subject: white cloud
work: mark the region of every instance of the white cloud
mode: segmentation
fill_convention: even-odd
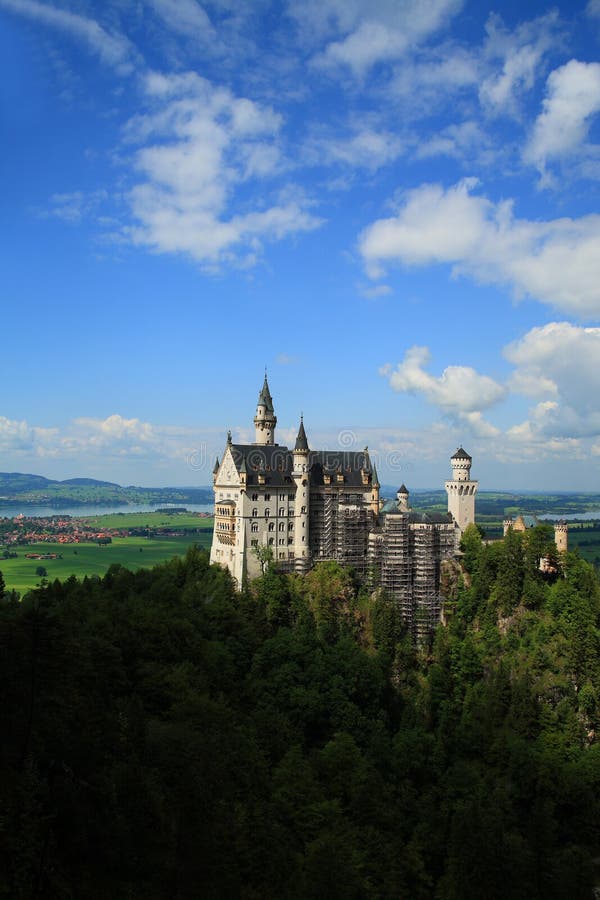
[[[512,32],[507,30],[499,16],[491,14],[486,25],[487,37],[482,54],[487,61],[490,71],[480,84],[479,98],[486,111],[498,115],[514,115],[518,110],[518,100],[521,94],[531,90],[539,77],[545,57],[559,43],[558,30],[561,23],[555,11],[536,19],[523,23]]]
[[[237,213],[232,211],[235,193],[245,181],[277,175],[285,166],[277,143],[282,118],[270,108],[233,95],[228,89],[215,87],[195,73],[172,75],[152,73],[144,81],[153,111],[135,117],[127,127],[127,139],[143,144],[135,155],[134,166],[145,178],[131,190],[129,197],[136,224],[126,231],[133,243],[149,246],[160,252],[185,252],[208,267],[238,258],[241,250],[245,251],[244,263],[252,264],[260,252],[262,239],[278,240],[288,235],[318,227],[321,221],[309,213],[303,195],[290,191],[281,193],[270,206],[258,198],[254,208],[244,209],[244,203],[236,203]]]
[[[120,34],[110,33],[93,19],[34,0],[0,0],[0,6],[41,23],[60,30],[85,43],[96,53],[105,64],[115,67],[122,73],[130,72],[135,54],[132,46],[126,37]]]
[[[334,0],[325,0],[321,4],[300,2],[292,4],[291,12],[304,27],[312,23],[321,36],[335,34],[337,39],[331,40],[323,51],[314,58],[314,63],[319,66],[336,68],[340,66],[348,67],[356,75],[360,76],[377,63],[398,59],[410,48],[443,27],[462,7],[462,0],[396,0],[392,4],[386,0],[349,0],[345,4]]]
[[[475,157],[481,158],[484,154],[489,155],[492,150],[492,142],[476,121],[470,120],[450,125],[436,133],[431,139],[419,142],[415,156],[422,159],[438,156],[444,156],[471,160]]]
[[[24,421],[11,420],[0,415],[0,450],[7,452],[13,450],[22,450],[31,448],[34,441],[34,430]]]
[[[310,155],[316,162],[339,163],[354,168],[360,168],[374,171],[398,158],[404,152],[404,146],[402,141],[398,136],[387,130],[377,130],[373,128],[362,128],[348,138],[324,139],[309,142],[307,150]]]
[[[566,157],[579,151],[587,138],[591,118],[600,111],[600,63],[586,63],[572,60],[565,65],[553,71],[547,79],[547,96],[543,103],[543,110],[535,122],[531,136],[524,152],[524,160],[536,166],[543,175],[549,161]]]
[[[215,33],[207,14],[201,5],[194,0],[145,0],[160,15],[172,30],[196,38],[202,37],[204,39],[215,37]]]
[[[583,316],[600,315],[600,216],[593,214],[576,219],[564,218],[545,222],[514,218],[511,202],[492,203],[488,198],[471,194],[476,184],[476,179],[466,179],[446,190],[439,185],[424,185],[408,193],[396,216],[376,221],[364,230],[359,238],[359,249],[371,278],[381,277],[386,263],[420,266],[436,263],[452,265],[454,274],[466,274],[478,281],[511,286],[517,297],[528,295],[570,313]]]
[[[600,356],[600,328],[576,326],[566,322],[553,322],[541,327],[533,328],[524,337],[505,348],[505,357],[518,368],[510,382],[512,390],[543,398],[530,413],[529,421],[511,430],[513,434],[535,434],[562,438],[569,437],[575,438],[600,435],[600,370],[598,363]]]
[[[432,357],[427,347],[414,346],[407,351],[403,361],[394,367],[388,363],[380,369],[380,374],[387,378],[394,391],[421,396],[429,403],[437,407],[446,415],[467,425],[476,434],[484,437],[499,433],[497,429],[483,419],[481,412],[499,403],[505,396],[506,389],[489,377],[478,373],[473,368],[465,366],[448,366],[440,376],[435,376],[424,370]]]

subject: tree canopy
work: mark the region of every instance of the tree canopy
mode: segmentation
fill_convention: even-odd
[[[105,576],[45,584],[19,602],[7,592],[0,603],[0,677],[4,689],[0,779],[0,896],[15,898],[263,898],[391,898],[466,900],[484,898],[592,898],[599,843],[600,746],[597,740],[600,693],[599,587],[592,568],[572,553],[562,560],[560,572],[545,575],[531,565],[534,552],[521,536],[488,547],[469,534],[464,566],[448,627],[439,627],[430,653],[413,646],[392,599],[379,591],[369,597],[350,572],[331,562],[303,576],[281,576],[271,567],[245,591],[237,593],[226,570],[209,565],[207,553],[196,549],[153,569],[134,572],[113,565]]]

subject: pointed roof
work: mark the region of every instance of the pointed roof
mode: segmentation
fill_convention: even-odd
[[[258,405],[264,405],[267,411],[273,413],[274,411],[273,403],[269,388],[266,370],[265,373],[264,382],[258,398]]]
[[[294,449],[297,451],[308,451],[309,449],[307,438],[303,422],[303,416],[301,416],[301,419],[297,437]]]
[[[217,474],[220,465],[219,461],[219,457],[217,456],[213,470],[213,474]]]
[[[455,454],[450,459],[463,459],[470,460],[473,458],[463,449],[461,445],[457,450]]]
[[[406,494],[408,497],[409,493],[409,492],[404,483],[402,483],[397,492],[397,494]]]
[[[373,464],[372,469],[372,485],[375,486],[380,487],[380,485],[376,468],[375,464]]]

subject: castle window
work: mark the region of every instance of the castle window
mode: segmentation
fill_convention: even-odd
[[[253,508],[252,511],[252,517],[256,517],[258,515],[258,511],[257,508]]]
[[[288,538],[288,545],[292,545],[293,541],[292,538]]]
[[[270,501],[271,497],[270,493],[266,493],[264,496],[264,498],[265,502]]]
[[[274,544],[274,538],[269,538],[268,542],[269,546],[273,546]]]
[[[270,515],[270,511],[269,509],[265,509],[264,516],[265,514],[265,518],[268,518]]]
[[[301,509],[301,513],[304,514],[306,513],[306,506],[302,506]]]
[[[258,499],[258,495],[257,493],[253,493],[251,497],[252,502],[253,501],[257,501]]]
[[[290,522],[288,525],[288,531],[293,531],[293,526],[294,528],[293,522]]]
[[[285,543],[284,539],[279,539],[278,544],[280,545],[284,545]]]
[[[279,516],[284,516],[285,514],[285,509],[282,507],[280,507],[279,510]]]
[[[268,530],[271,532],[274,531],[275,526],[273,522],[270,522],[268,526]]]
[[[253,547],[257,547],[258,545],[258,541],[257,539],[253,539],[252,541],[251,539],[251,546]]]
[[[258,532],[258,523],[254,522],[251,525],[251,531],[254,533]]]

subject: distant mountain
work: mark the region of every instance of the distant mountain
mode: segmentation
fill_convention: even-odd
[[[55,507],[97,505],[126,505],[132,503],[184,503],[207,504],[212,503],[214,495],[212,489],[207,487],[163,488],[148,488],[137,486],[124,487],[116,483],[89,478],[73,478],[60,481],[37,475],[14,473],[0,473],[0,502],[6,505],[14,503],[35,505],[50,504]]]
[[[120,488],[121,486],[116,483],[88,478],[73,478],[64,480],[58,483],[65,485],[104,487]]]

